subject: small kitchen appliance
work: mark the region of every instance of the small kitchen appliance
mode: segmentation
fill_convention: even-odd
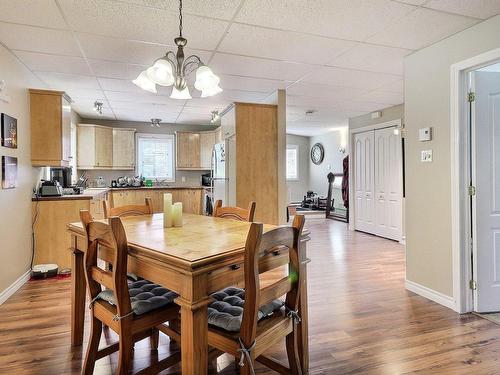
[[[63,189],[60,184],[58,180],[48,181],[42,180],[41,187],[40,185],[39,192],[39,196],[45,197],[48,196],[62,196],[63,194]]]
[[[67,167],[63,167],[61,168],[50,168],[50,180],[53,181],[58,181],[62,188],[67,188],[71,187],[72,183],[72,169]]]

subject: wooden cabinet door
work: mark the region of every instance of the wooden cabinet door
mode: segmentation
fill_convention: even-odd
[[[135,131],[129,130],[113,129],[113,138],[112,142],[113,146],[113,156],[112,158],[113,168],[126,169],[133,169],[135,165]]]
[[[200,167],[207,170],[211,169],[212,153],[215,142],[215,138],[216,136],[214,132],[206,132],[204,133],[200,133]]]
[[[177,159],[177,169],[201,169],[200,162],[200,134],[196,133],[188,132],[176,132],[177,145],[176,149]]]
[[[95,127],[95,157],[96,161],[95,166],[98,167],[112,167],[113,163],[113,132],[111,128]]]
[[[77,166],[84,169],[93,168],[96,164],[96,159],[95,144],[96,140],[95,131],[95,127],[89,126],[77,126]]]

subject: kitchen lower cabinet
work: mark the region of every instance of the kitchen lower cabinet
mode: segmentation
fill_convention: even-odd
[[[183,212],[197,214],[202,214],[202,209],[203,189],[194,188],[160,189],[149,189],[126,190],[120,190],[112,191],[111,196],[112,194],[112,207],[116,207],[126,205],[132,205],[134,204],[143,205],[146,197],[151,199],[154,213],[159,213],[163,212],[163,203],[164,199],[163,195],[166,193],[171,193],[173,202],[183,202]]]

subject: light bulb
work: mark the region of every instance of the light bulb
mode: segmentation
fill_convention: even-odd
[[[153,66],[149,67],[146,71],[148,78],[155,83],[164,86],[171,86],[174,82],[174,78],[172,72],[172,66],[167,60],[163,59],[158,59]]]
[[[174,86],[172,90],[172,92],[170,98],[175,99],[190,99],[192,98],[189,92],[189,90],[187,86],[181,91],[180,91]]]
[[[155,83],[150,80],[147,75],[146,71],[142,71],[136,79],[132,81],[135,85],[146,91],[157,94]]]

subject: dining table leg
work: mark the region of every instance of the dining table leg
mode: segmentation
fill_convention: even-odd
[[[208,370],[208,333],[207,306],[212,300],[207,297],[201,300],[195,302],[187,300],[181,296],[174,301],[180,306],[181,316],[181,363],[183,375],[206,375]]]
[[[71,299],[71,342],[72,346],[80,346],[83,342],[84,323],[85,315],[85,302],[86,286],[83,263],[84,253],[78,250],[75,245],[72,252]],[[72,241],[76,241],[76,238],[72,238]]]

